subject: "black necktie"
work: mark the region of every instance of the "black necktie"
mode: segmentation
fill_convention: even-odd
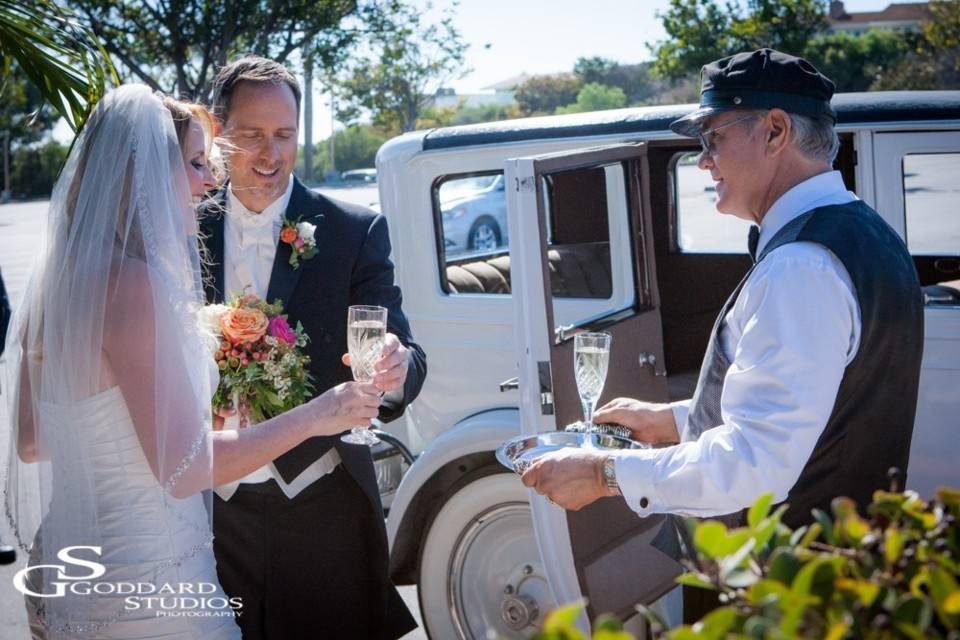
[[[760,230],[758,226],[754,225],[750,227],[748,238],[748,252],[755,263],[757,258],[756,253],[758,245]]]

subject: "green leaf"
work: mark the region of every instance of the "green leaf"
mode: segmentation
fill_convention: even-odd
[[[622,630],[599,629],[594,631],[592,638],[592,640],[637,640],[632,634]]]
[[[738,551],[750,537],[751,533],[749,529],[741,528],[728,531],[725,525],[716,521],[706,521],[698,526],[694,533],[694,543],[697,549],[710,559],[718,559]]]
[[[811,595],[823,598],[825,593],[832,592],[834,584],[834,577],[843,562],[843,558],[831,556],[819,556],[805,564],[798,573],[792,584],[792,592],[802,596]]]
[[[832,520],[826,513],[819,509],[814,509],[810,512],[818,524],[820,524],[825,541],[829,544],[836,544],[837,541]]]
[[[841,526],[841,530],[846,539],[858,546],[863,539],[870,531],[870,524],[855,512],[843,518],[840,522]]]
[[[778,581],[767,579],[763,579],[750,586],[747,590],[744,596],[747,602],[759,606],[777,602],[789,594],[789,588],[782,583]]]
[[[900,558],[904,545],[903,537],[899,530],[894,527],[888,527],[885,532],[884,545],[884,557],[888,566],[895,564]]]
[[[931,603],[923,597],[918,597],[908,594],[904,594],[900,599],[894,611],[894,619],[895,623],[907,625],[922,632],[926,630],[932,622],[933,614],[933,609]]]
[[[843,520],[849,516],[857,513],[856,504],[854,501],[847,497],[840,496],[835,498],[831,502],[831,506],[835,519],[839,521]]]
[[[954,509],[960,509],[960,489],[954,488],[940,488],[937,492],[937,499],[945,505]]]
[[[670,640],[704,640],[703,636],[695,631],[690,626],[683,626],[671,630],[668,636]]]
[[[738,617],[736,612],[733,608],[727,607],[723,607],[713,611],[708,614],[700,621],[693,626],[694,630],[704,634],[710,638],[723,638],[728,631],[736,624]]]
[[[810,525],[797,545],[802,548],[808,548],[812,542],[816,541],[820,536],[823,531],[822,525],[818,521]]]
[[[727,529],[725,525],[716,521],[707,521],[700,524],[696,529],[694,533],[694,544],[698,551],[710,558],[715,559],[723,554],[722,551],[727,534]]]
[[[894,627],[902,634],[911,640],[927,640],[926,635],[920,629],[913,625],[906,623],[895,622]]]
[[[960,614],[960,591],[954,591],[945,598],[942,605],[946,613],[953,615]]]
[[[863,605],[868,607],[873,604],[880,592],[880,585],[864,580],[857,580],[849,578],[838,578],[835,583],[837,588],[854,594]]]
[[[581,640],[583,637],[576,625],[577,620],[579,616],[585,609],[586,601],[582,599],[578,601],[555,609],[548,614],[544,622],[543,631],[549,633],[562,633],[564,637],[570,640]]]
[[[799,559],[791,550],[784,548],[779,548],[774,553],[771,559],[770,566],[766,576],[771,580],[776,581],[787,586],[792,585],[795,578],[804,564]]]
[[[949,599],[952,609],[956,602],[954,597],[960,589],[955,578],[940,567],[934,566],[928,570],[928,584],[930,588],[930,594],[933,600],[936,612],[944,625],[951,629],[955,629],[960,623],[960,611],[956,610],[952,612],[946,606]]]
[[[752,528],[756,528],[764,518],[768,515],[773,502],[773,493],[765,493],[757,499],[748,511],[747,518],[748,525]]]
[[[774,513],[762,521],[755,531],[756,544],[755,548],[759,554],[764,549],[779,527],[782,516],[787,511],[787,505],[781,505]]]
[[[596,631],[602,630],[609,631],[622,631],[623,626],[619,619],[609,614],[602,614],[593,622],[593,628],[595,633],[594,640],[596,640]]]
[[[850,629],[850,624],[843,622],[838,622],[831,626],[830,630],[825,637],[825,640],[842,640]]]
[[[756,538],[748,538],[736,552],[723,558],[720,562],[720,574],[722,578],[726,578],[729,574],[743,565],[756,544]]]
[[[676,578],[676,583],[681,585],[712,590],[716,591],[717,587],[711,582],[707,576],[697,573],[685,573]]]

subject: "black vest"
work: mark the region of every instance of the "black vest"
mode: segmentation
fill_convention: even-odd
[[[887,471],[894,466],[906,472],[917,401],[923,344],[923,300],[914,264],[902,240],[876,212],[859,200],[848,204],[816,208],[791,221],[772,238],[756,261],[760,262],[774,249],[790,242],[813,242],[828,248],[844,265],[855,288],[861,316],[861,336],[857,354],[844,371],[833,410],[811,456],[786,499],[790,506],[783,521],[794,528],[811,521],[810,509],[818,508],[830,513],[830,501],[837,496],[849,496],[862,507],[870,503],[874,490],[888,487]],[[750,274],[749,272],[724,306],[713,329],[689,415],[688,427],[695,436],[721,424],[720,401],[725,373],[729,365],[719,345],[719,334],[725,317]],[[740,520],[739,513],[725,519],[733,524]]]

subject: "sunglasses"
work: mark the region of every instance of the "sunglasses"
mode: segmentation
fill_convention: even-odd
[[[709,155],[713,155],[716,150],[714,142],[714,134],[721,129],[761,116],[761,114],[751,114],[723,124],[708,130],[699,132],[697,135],[701,144],[703,151]]]

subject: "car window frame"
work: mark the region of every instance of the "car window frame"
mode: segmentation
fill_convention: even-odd
[[[479,295],[485,297],[491,296],[510,297],[512,294],[492,293],[456,293],[450,291],[446,270],[448,266],[446,248],[444,237],[442,215],[439,196],[440,189],[443,184],[452,180],[458,180],[478,177],[495,176],[501,176],[505,178],[503,169],[490,169],[457,173],[442,174],[434,178],[431,184],[431,206],[432,210],[435,247],[438,263],[439,280],[441,292],[446,296],[462,296]],[[509,244],[503,247],[505,253],[509,254]]]

